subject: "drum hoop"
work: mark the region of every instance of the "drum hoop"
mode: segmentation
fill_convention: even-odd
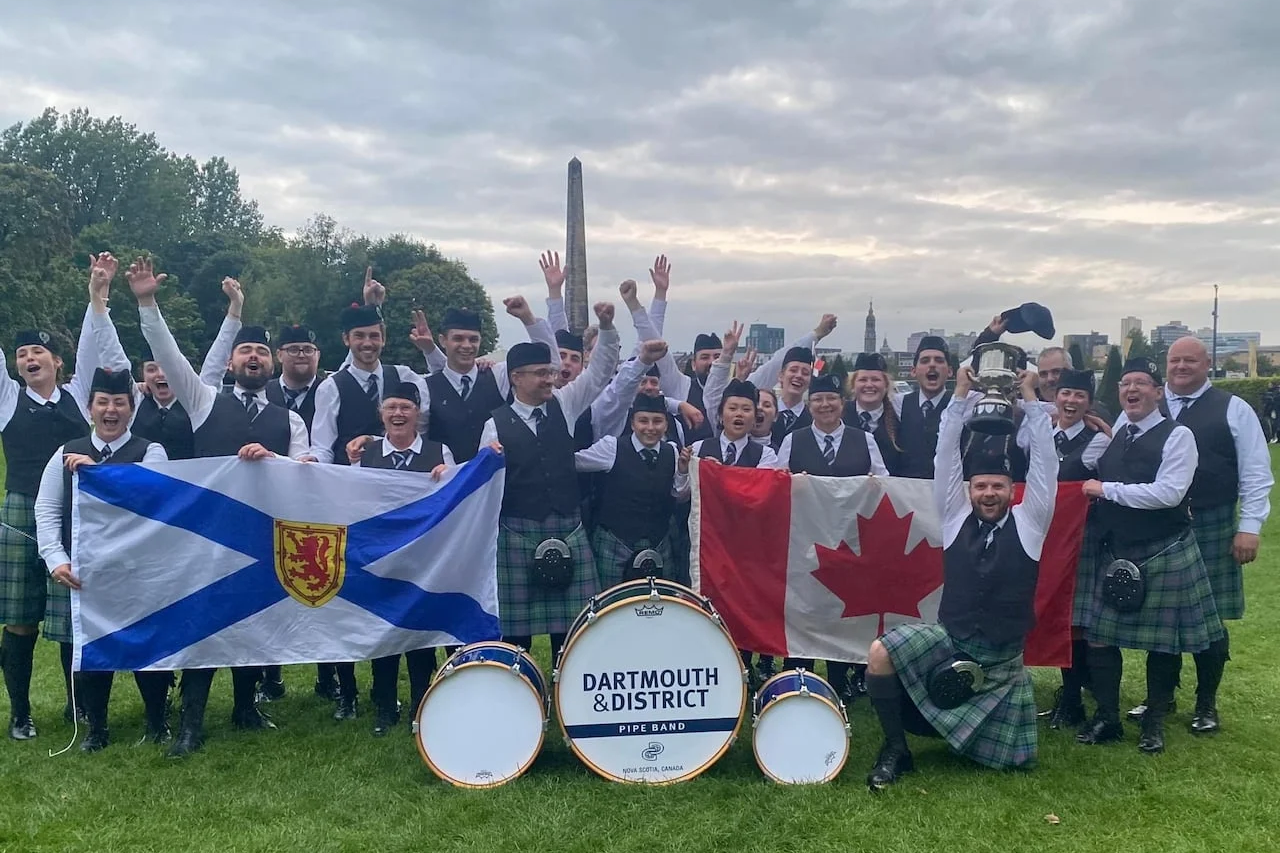
[[[539,676],[544,693],[549,692],[547,688],[547,679],[528,650],[507,642],[500,641],[481,641],[463,646],[447,657],[444,663],[432,675],[429,685],[434,685],[436,681],[441,679],[444,672],[459,655],[477,645],[495,646],[511,652],[518,658],[522,656],[530,662]],[[499,664],[495,661],[487,661],[487,663],[503,666],[510,669],[508,664]],[[453,672],[460,668],[464,665],[454,665]],[[483,661],[472,661],[468,663],[475,663]]]
[[[562,651],[555,672],[552,702],[561,734],[573,754],[596,774],[611,781],[642,785],[665,786],[691,780],[704,772],[720,760],[736,740],[743,724],[743,718],[748,706],[747,684],[740,667],[735,670],[741,680],[741,709],[736,723],[723,744],[704,764],[678,777],[660,781],[652,781],[621,777],[596,765],[585,756],[573,739],[568,736],[566,725],[560,710],[560,689],[562,681],[559,677],[563,664],[576,641],[586,632],[583,628],[568,638]],[[659,600],[681,605],[695,611],[720,630],[736,653],[736,646],[723,623],[712,618],[704,609],[682,599],[659,594]],[[597,613],[597,618],[623,606],[631,604],[632,598],[613,603]],[[644,601],[653,600],[646,595]]]
[[[827,784],[839,776],[848,760],[851,750],[851,742],[848,715],[842,706],[838,709],[825,697],[812,692],[803,694],[798,690],[776,696],[753,718],[752,745],[753,755],[760,770],[775,783],[787,785],[798,784]],[[818,700],[838,711],[846,732],[842,753],[833,771],[816,781],[809,783],[797,783],[782,779],[773,774],[765,765],[758,750],[756,733],[759,721],[771,706],[778,704],[780,700],[795,696],[804,696]]]
[[[529,769],[539,756],[545,743],[548,717],[547,698],[539,694],[536,686],[521,672],[518,679],[526,685],[537,701],[542,713],[542,723],[537,744],[530,758],[525,763],[521,764],[513,775],[490,783],[479,783],[463,781],[452,777],[435,764],[427,754],[424,746],[420,728],[421,713],[432,692],[442,683],[442,679],[433,679],[414,713],[413,721],[419,728],[414,734],[415,745],[424,762],[433,773],[442,780],[460,788],[477,789],[495,788],[519,778]],[[471,661],[454,668],[453,673],[475,666],[487,666],[501,669],[511,673],[511,666],[493,661]]]

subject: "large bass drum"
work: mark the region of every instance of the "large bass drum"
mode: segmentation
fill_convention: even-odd
[[[520,647],[497,641],[487,641],[467,645],[451,656],[437,673],[414,715],[414,733],[423,762],[439,777],[461,787],[483,788],[499,786],[523,774],[537,757],[543,743],[547,720],[547,690],[545,680],[535,661]]]
[[[736,737],[747,702],[746,676],[738,651],[709,601],[685,586],[669,581],[650,578],[617,585],[594,598],[571,626],[553,678],[558,720],[571,750],[593,771],[613,781],[644,783],[672,783],[694,778],[721,757]]]

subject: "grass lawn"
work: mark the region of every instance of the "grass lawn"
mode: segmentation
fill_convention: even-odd
[[[811,851],[844,850],[893,851],[1280,851],[1280,764],[1276,747],[1280,676],[1271,668],[1280,626],[1280,522],[1272,514],[1259,561],[1247,569],[1248,618],[1232,626],[1233,653],[1219,702],[1225,729],[1216,737],[1197,739],[1187,732],[1195,671],[1188,660],[1178,714],[1169,720],[1168,753],[1152,758],[1137,753],[1134,726],[1123,745],[1078,747],[1069,734],[1042,730],[1039,769],[1024,773],[993,773],[954,757],[937,741],[913,740],[918,770],[892,791],[872,796],[862,783],[879,743],[878,728],[865,699],[854,707],[852,753],[840,779],[822,788],[783,788],[767,782],[753,762],[748,732],[717,765],[694,782],[651,790],[611,784],[592,775],[552,736],[529,774],[502,789],[473,792],[454,789],[434,778],[420,759],[407,728],[384,740],[370,737],[371,717],[340,725],[329,718],[332,707],[311,695],[312,666],[286,668],[289,696],[269,709],[281,727],[276,733],[240,734],[230,729],[230,678],[219,673],[209,709],[206,750],[186,761],[167,761],[157,746],[132,746],[142,732],[141,706],[130,676],[118,678],[112,702],[112,747],[97,755],[47,755],[67,744],[72,728],[61,721],[63,694],[56,648],[39,643],[33,712],[42,735],[30,743],[0,742],[0,850],[433,851]],[[1141,655],[1127,654],[1123,699],[1127,706],[1143,698]],[[1036,673],[1037,699],[1048,705],[1059,674],[1044,669]],[[366,665],[360,673],[362,692],[370,682]]]

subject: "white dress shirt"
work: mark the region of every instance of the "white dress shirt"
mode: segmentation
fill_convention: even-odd
[[[1256,413],[1242,398],[1232,395],[1227,408],[1227,421],[1234,443],[1237,457],[1239,506],[1238,532],[1258,535],[1270,513],[1269,495],[1274,483],[1268,446]],[[1172,418],[1177,419],[1183,408],[1182,397],[1191,398],[1192,404],[1212,386],[1208,381],[1193,394],[1177,395],[1165,386],[1166,401]]]
[[[1015,516],[1020,543],[1026,554],[1034,560],[1039,560],[1056,505],[1058,460],[1051,433],[1051,426],[1047,412],[1041,407],[1026,407],[1023,427],[1029,436],[1028,471],[1023,500],[1009,511]],[[963,466],[960,442],[967,402],[953,398],[942,414],[935,460],[934,499],[943,523],[943,548],[950,547],[974,511],[963,477]]]
[[[204,383],[182,354],[157,306],[139,306],[141,330],[178,401],[182,403],[190,419],[193,432],[199,429],[207,420],[220,391]],[[308,453],[307,427],[299,414],[286,409],[290,427],[289,457],[296,460]],[[242,401],[245,393],[256,393],[261,405],[266,403],[265,388],[250,392],[237,386],[234,393]]]
[[[1109,445],[1112,439],[1100,430],[1090,441],[1082,452],[1081,461],[1083,465],[1091,470],[1096,471],[1098,461]],[[1082,419],[1066,428],[1054,430],[1055,448],[1057,433],[1061,432],[1065,434],[1067,442],[1073,440],[1087,427]],[[1026,451],[1025,439],[1019,435],[1018,444]]]
[[[577,471],[583,473],[606,472],[611,471],[616,461],[618,437],[610,435],[597,441],[587,448],[575,453],[575,466]],[[671,492],[673,496],[681,496],[687,494],[689,487],[689,474],[679,472],[679,449],[671,442],[661,442],[647,449],[660,450],[663,443],[670,445],[675,452],[673,458],[674,478]],[[636,452],[640,453],[647,447],[633,434],[628,438]]]
[[[315,411],[312,422],[309,454],[322,464],[334,462],[333,444],[338,440],[337,421],[341,401],[334,373],[327,377],[315,389]],[[428,426],[430,399],[425,379],[411,368],[403,365],[392,365],[401,382],[409,382],[417,387],[421,400],[418,428],[419,433],[425,433]],[[372,371],[363,370],[352,363],[345,365],[339,372],[347,371],[362,390],[366,388],[370,377],[375,374],[378,378],[378,404],[389,390],[383,387],[383,366],[380,361]]]
[[[725,458],[729,445],[735,445],[735,464],[746,448],[752,441],[748,434],[735,441],[730,441],[721,431],[714,440],[720,442],[720,459]],[[761,450],[761,459],[755,467],[763,469],[768,468],[779,468],[777,455],[769,444],[761,444],[757,442]],[[704,441],[700,440],[693,443],[691,450],[693,457],[698,458]]]
[[[1182,503],[1193,479],[1198,462],[1198,450],[1192,433],[1187,427],[1177,424],[1164,443],[1162,459],[1154,483],[1133,483],[1103,482],[1103,498],[1123,506],[1138,509],[1160,509],[1177,507]],[[1137,422],[1138,438],[1165,420],[1158,408]],[[1123,411],[1113,428],[1114,441],[1125,442],[1128,425],[1132,423]]]
[[[391,440],[384,436],[379,439],[381,447],[381,454],[384,458],[395,452],[410,452],[409,463],[416,456],[421,455],[423,439],[421,435],[416,435],[414,440],[408,447],[403,449],[395,447]],[[442,457],[444,465],[452,467],[456,465],[455,459],[447,446],[442,445]],[[360,464],[363,463],[363,456]]]
[[[870,457],[870,474],[885,477],[890,476],[877,443],[871,433],[858,429],[847,427],[842,421],[832,433],[826,433],[815,424],[810,427],[821,452],[825,447],[826,436],[830,435],[833,439],[834,452],[838,455],[843,439],[848,431],[859,435],[860,439],[850,439],[865,441]],[[777,451],[777,468],[789,468],[793,433],[787,433]]]
[[[64,501],[71,498],[65,494],[63,476],[63,458],[65,444],[57,449],[43,470],[38,494],[34,506],[38,551],[45,562],[48,572],[52,573],[57,567],[71,562],[70,556],[62,545],[62,516]],[[152,441],[147,447],[142,461],[148,463],[168,460],[163,445]],[[127,429],[123,434],[109,443],[113,454],[133,437]],[[94,431],[89,438],[100,454],[107,444]]]

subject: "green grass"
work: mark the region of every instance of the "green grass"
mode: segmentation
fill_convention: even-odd
[[[1180,690],[1180,711],[1169,723],[1168,753],[1154,758],[1138,754],[1133,726],[1124,745],[1077,747],[1069,734],[1042,730],[1040,768],[1026,773],[985,771],[952,755],[937,741],[912,740],[919,770],[886,794],[871,796],[862,781],[879,742],[878,729],[865,700],[853,709],[852,757],[838,781],[820,788],[783,788],[767,782],[754,764],[747,734],[718,765],[690,784],[648,789],[610,784],[587,772],[554,736],[528,775],[501,789],[474,792],[455,790],[435,779],[421,762],[407,728],[384,740],[372,739],[368,717],[342,725],[329,719],[330,706],[310,694],[313,667],[286,668],[289,696],[271,708],[281,730],[253,735],[233,732],[229,724],[230,683],[224,673],[215,682],[205,751],[187,761],[167,761],[156,746],[133,747],[142,730],[141,709],[131,677],[118,678],[112,702],[113,745],[101,754],[47,756],[68,742],[72,727],[61,722],[63,691],[54,645],[40,642],[34,708],[41,736],[28,744],[0,741],[0,850],[435,851],[825,851],[829,850],[908,851],[1271,851],[1280,849],[1280,772],[1276,743],[1280,683],[1271,654],[1280,638],[1280,522],[1272,516],[1259,562],[1247,568],[1248,616],[1232,628],[1233,655],[1220,700],[1225,730],[1211,739],[1194,738],[1186,730],[1193,693]],[[1143,697],[1141,656],[1128,654],[1123,699],[1134,704]],[[1039,703],[1047,705],[1059,678],[1055,670],[1035,675]]]

